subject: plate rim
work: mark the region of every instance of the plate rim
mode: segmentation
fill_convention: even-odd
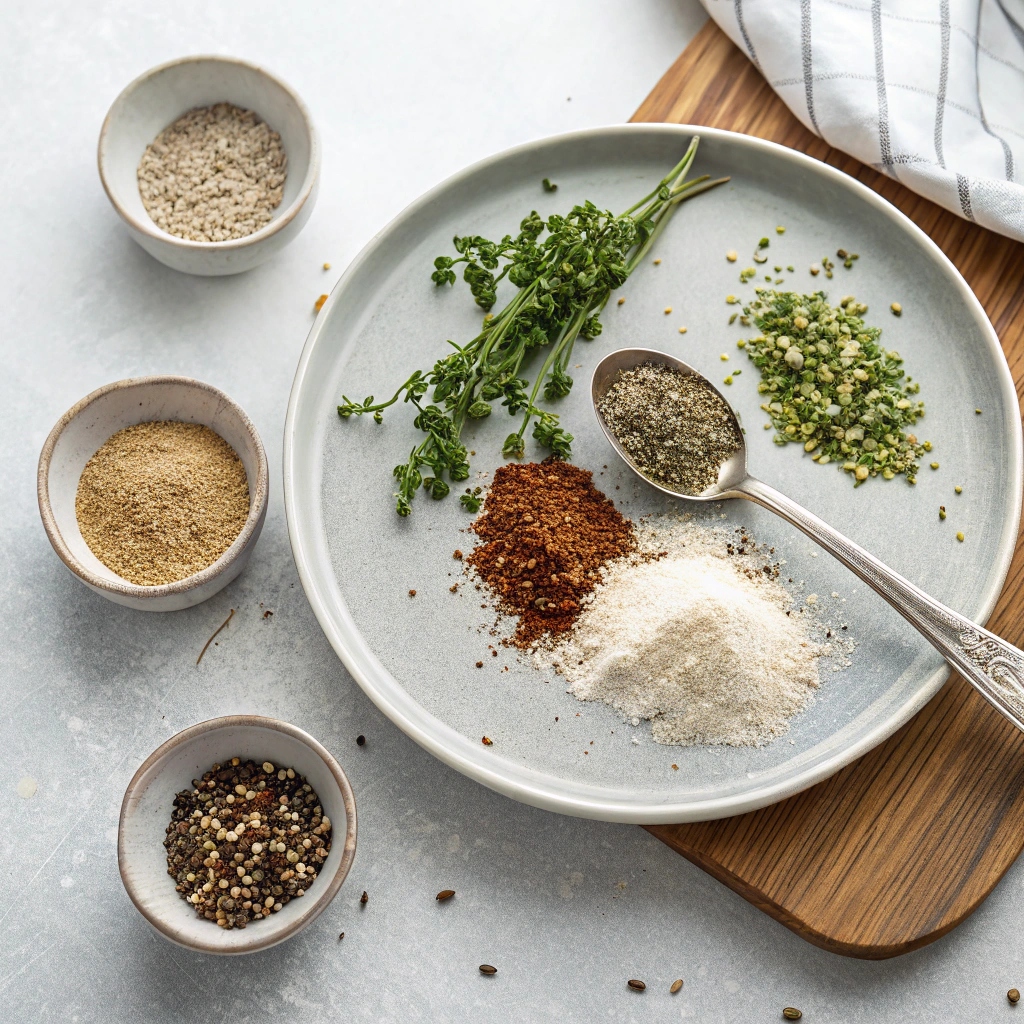
[[[859,196],[905,231],[954,279],[959,295],[981,324],[1008,407],[1020,410],[1015,384],[997,334],[986,311],[955,265],[924,230],[884,197],[845,172],[788,147],[745,134],[704,126],[642,122],[591,127],[540,137],[494,153],[455,172],[411,202],[368,240],[335,284],[308,333],[292,382],[283,435],[283,469],[284,501],[289,541],[302,587],[325,636],[353,679],[381,712],[413,740],[444,763],[489,788],[515,800],[553,812],[606,821],[646,825],[712,820],[759,809],[808,789],[859,758],[894,734],[935,696],[952,671],[945,663],[925,681],[913,698],[855,742],[788,779],[733,796],[638,805],[614,798],[603,799],[566,795],[541,784],[529,784],[470,755],[470,741],[422,706],[378,660],[369,645],[362,641],[372,660],[438,728],[439,737],[415,722],[377,687],[336,626],[318,582],[310,554],[314,543],[306,534],[296,502],[295,456],[296,422],[310,363],[332,309],[355,276],[385,238],[459,182],[504,161],[554,144],[609,135],[629,135],[637,132],[725,139],[798,165]],[[986,624],[1001,593],[1012,560],[1020,524],[1024,467],[1024,436],[1019,415],[1008,432],[1013,508],[999,540],[994,573],[983,595],[979,624]],[[341,612],[349,614],[342,597]],[[361,632],[352,624],[356,636],[362,640]],[[526,769],[549,779],[547,773]]]

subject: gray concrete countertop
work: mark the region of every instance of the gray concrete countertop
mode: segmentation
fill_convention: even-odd
[[[845,960],[808,945],[636,827],[569,819],[518,805],[471,782],[433,759],[386,721],[350,679],[323,637],[300,588],[288,545],[281,492],[280,439],[291,377],[319,294],[327,290],[364,242],[414,196],[472,160],[534,136],[626,118],[703,22],[697,0],[567,0],[292,3],[158,2],[130,5],[46,0],[32,5],[4,4],[0,48],[3,115],[0,377],[0,760],[0,1011],[5,1021],[555,1021],[779,1020],[783,1005],[799,1006],[806,1022],[1010,1019],[1005,991],[1024,982],[1019,922],[1022,869],[1018,864],[975,916],[943,940],[915,954],[879,964]],[[229,961],[186,952],[157,937],[128,901],[115,866],[117,814],[125,785],[145,756],[175,731],[206,718],[239,711],[272,714],[307,729],[331,749],[351,777],[360,812],[359,849],[350,878],[329,910],[298,938],[264,953]],[[246,409],[261,431],[271,460],[271,511],[249,568],[235,584],[198,609],[162,615],[129,612],[90,593],[64,569],[46,542],[34,500],[36,459],[46,434],[63,411],[94,387],[126,376],[162,372],[190,374],[222,387]],[[272,263],[240,277],[198,280],[165,269],[132,243],[102,193],[95,167],[96,135],[107,107],[128,80],[158,62],[197,51],[233,54],[263,63],[292,83],[309,105],[325,142],[319,205],[301,237]],[[238,613],[197,668],[195,656],[231,607]],[[643,995],[626,990],[630,976],[648,981]],[[443,905],[432,897],[447,886],[459,895]],[[23,778],[36,780],[34,796],[18,794]],[[481,961],[499,966],[496,978],[478,974]],[[667,991],[675,977],[686,979],[678,996]]]

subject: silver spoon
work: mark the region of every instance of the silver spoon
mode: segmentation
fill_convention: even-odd
[[[649,349],[629,348],[611,353],[599,363],[592,378],[591,395],[597,418],[615,450],[633,471],[650,485],[672,496],[703,502],[742,497],[768,509],[794,525],[849,568],[904,616],[991,704],[1018,727],[1024,731],[1024,652],[934,599],[845,536],[777,490],[749,475],[744,444],[720,468],[717,483],[696,496],[674,491],[645,477],[621,446],[598,411],[598,405],[620,372],[648,362],[667,366],[699,378],[720,396],[739,426],[734,411],[721,393],[694,368],[664,353]]]

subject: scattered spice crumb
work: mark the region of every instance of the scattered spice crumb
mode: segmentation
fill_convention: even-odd
[[[361,734],[357,736],[356,742],[360,747],[366,744],[366,739],[364,735]]]
[[[458,582],[449,587],[450,593],[457,593],[459,586]]]
[[[475,663],[475,667],[479,669],[483,667],[483,663],[482,661],[478,661]]]
[[[364,890],[361,896],[359,901],[361,905],[366,905],[368,901],[368,893]]]
[[[263,619],[267,619],[274,615],[272,610],[268,609],[263,612]]]
[[[680,770],[678,764],[674,763],[671,766],[672,770],[676,771]]]
[[[416,596],[417,592],[415,589],[410,589],[408,592],[408,597],[413,598]]]
[[[463,560],[463,553],[461,549],[456,549],[453,553],[453,558],[456,560]]]
[[[488,746],[493,745],[493,740],[484,734],[481,741],[483,745]]]
[[[328,298],[328,294],[321,294],[315,303],[315,311],[318,313],[326,302]]]

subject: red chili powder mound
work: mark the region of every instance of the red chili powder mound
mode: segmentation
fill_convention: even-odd
[[[519,619],[512,641],[519,648],[529,648],[546,634],[553,635],[568,631],[581,611],[581,599],[597,586],[602,565],[633,550],[636,544],[632,524],[592,483],[592,473],[554,459],[538,464],[507,463],[496,471],[481,514],[470,527],[483,542],[465,559],[497,596],[500,610]]]

